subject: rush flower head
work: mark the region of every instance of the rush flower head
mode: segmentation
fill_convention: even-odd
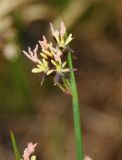
[[[23,156],[23,160],[30,160],[31,157],[30,156],[34,153],[35,149],[35,148],[37,145],[37,143],[34,144],[30,142],[30,144],[29,142],[27,148],[25,148]]]
[[[72,34],[69,34],[69,36],[67,36],[66,29],[64,22],[62,20],[60,30],[54,30],[53,25],[50,23],[52,35],[55,39],[56,43],[54,42],[48,42],[45,36],[43,34],[43,38],[39,43],[41,47],[41,50],[39,50],[39,48],[38,43],[33,51],[29,46],[28,48],[28,52],[24,51],[23,52],[30,60],[36,64],[36,65],[37,66],[32,69],[32,73],[40,73],[42,74],[42,78],[41,85],[44,81],[46,76],[49,76],[54,78],[54,85],[58,85],[62,90],[69,93],[70,83],[70,81],[67,75],[70,70],[68,67],[67,62],[67,57],[69,50],[66,49],[66,48],[70,49],[69,44],[72,39]]]

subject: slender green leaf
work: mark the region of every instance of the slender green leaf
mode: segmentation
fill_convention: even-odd
[[[17,160],[21,160],[20,152],[19,151],[15,138],[14,134],[12,130],[10,130],[10,134],[12,143],[13,146],[16,159]]]

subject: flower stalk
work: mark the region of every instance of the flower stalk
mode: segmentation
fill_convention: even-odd
[[[71,92],[72,96],[73,112],[74,126],[75,134],[76,146],[77,156],[77,160],[82,160],[84,159],[83,146],[83,141],[81,131],[80,116],[80,108],[79,104],[78,95],[76,83],[75,76],[74,74],[72,60],[71,54],[69,51],[68,56],[68,62],[71,72],[70,71],[71,85]]]

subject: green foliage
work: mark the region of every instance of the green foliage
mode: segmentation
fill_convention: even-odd
[[[10,130],[10,134],[12,143],[13,146],[16,159],[17,160],[21,160],[20,152],[19,151],[15,138],[14,134],[12,130]]]

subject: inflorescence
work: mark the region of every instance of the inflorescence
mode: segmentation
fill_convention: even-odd
[[[51,32],[54,40],[53,41],[52,43],[50,40],[49,44],[45,36],[43,36],[43,40],[39,41],[39,44],[37,44],[34,50],[30,50],[32,49],[29,47],[28,48],[28,52],[24,51],[23,52],[30,60],[36,64],[36,67],[32,69],[32,72],[35,73],[41,73],[42,77],[41,84],[43,84],[45,77],[50,76],[52,76],[54,79],[54,85],[58,85],[63,91],[69,94],[70,94],[70,82],[68,72],[70,72],[70,70],[67,64],[67,56],[70,50],[69,44],[73,39],[72,34],[67,35],[66,28],[64,22],[62,21],[60,28],[60,30],[55,30],[52,24],[50,23]],[[39,47],[39,46],[41,47],[41,51],[39,51]],[[38,51],[39,52],[39,56],[38,53]]]

